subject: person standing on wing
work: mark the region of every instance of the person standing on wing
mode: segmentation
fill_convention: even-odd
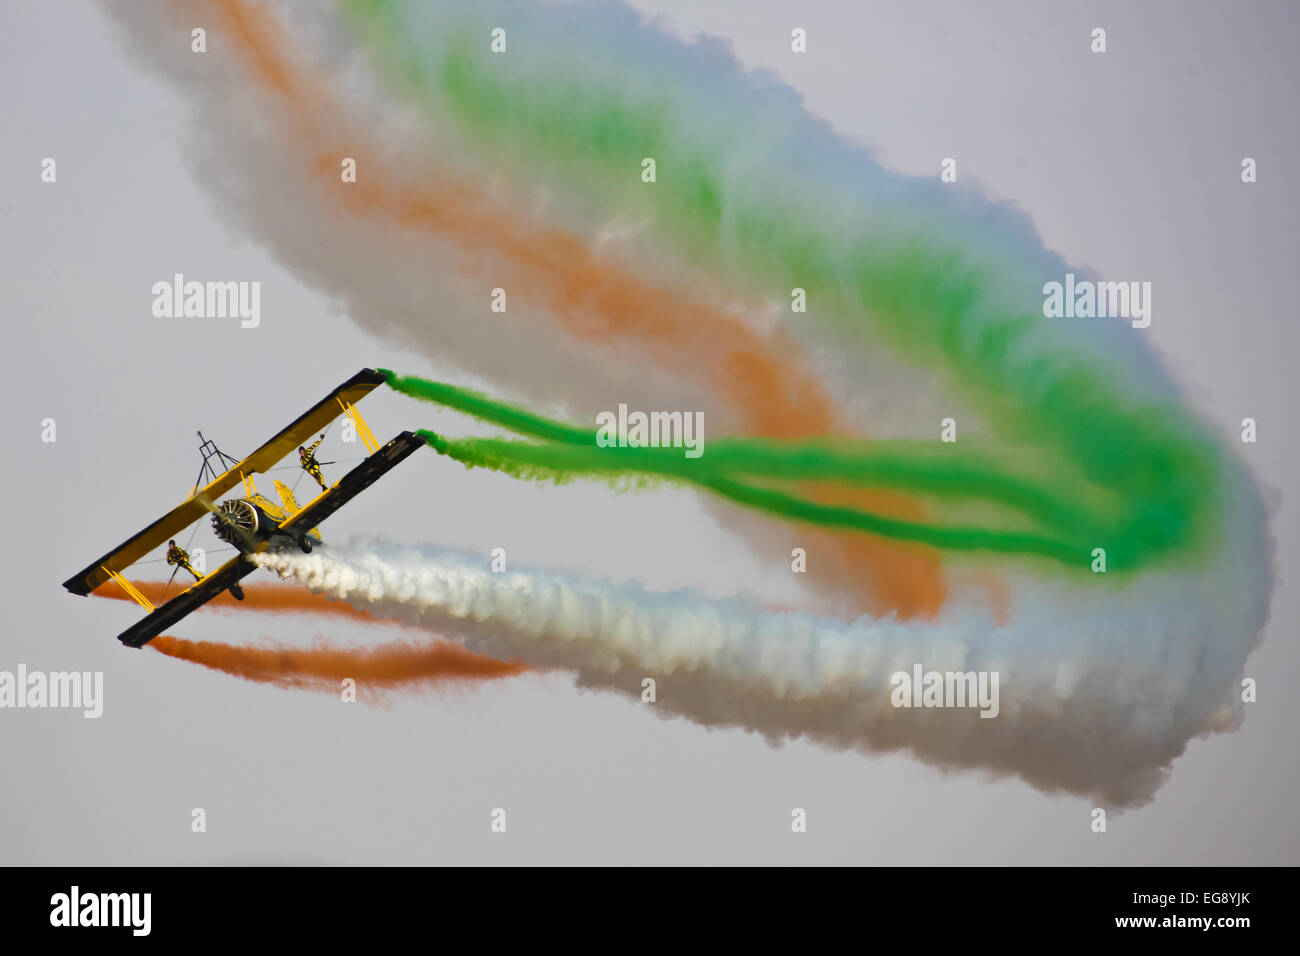
[[[315,457],[315,451],[324,439],[324,433],[316,441],[307,447],[299,446],[300,466],[317,481],[322,491],[328,490],[328,487],[324,481],[320,466]]]
[[[175,565],[186,570],[193,575],[196,581],[202,580],[201,576],[191,565],[188,552],[176,544],[175,540],[171,538],[166,556],[166,560],[169,565]]]

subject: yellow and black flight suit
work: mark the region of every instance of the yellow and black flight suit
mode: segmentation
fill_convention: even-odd
[[[318,483],[322,491],[327,490],[320,467],[313,453],[323,440],[323,436],[306,448],[299,449],[301,467],[311,475]]]
[[[189,556],[187,552],[179,546],[172,542],[166,554],[166,560],[169,565],[177,565],[192,574],[197,581],[201,580],[201,575],[191,566]]]

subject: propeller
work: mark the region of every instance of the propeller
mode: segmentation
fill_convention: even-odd
[[[221,507],[212,509],[212,524],[214,532],[223,540],[245,551],[255,550],[256,546],[253,536],[258,526],[258,512],[254,505],[242,499],[231,499],[222,503]]]

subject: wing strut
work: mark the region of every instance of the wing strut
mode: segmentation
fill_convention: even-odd
[[[155,610],[155,606],[128,580],[119,573],[104,565],[103,570],[108,574],[110,578],[120,585],[129,596],[151,613]]]
[[[357,409],[351,403],[347,402],[340,396],[337,400],[343,410],[353,422],[358,433],[361,437],[369,452],[373,454],[379,450],[379,444]]]

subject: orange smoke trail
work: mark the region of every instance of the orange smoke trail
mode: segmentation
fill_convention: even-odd
[[[161,636],[146,645],[166,654],[250,680],[281,686],[337,691],[342,678],[353,677],[360,687],[395,689],[408,685],[450,681],[475,681],[508,677],[529,670],[522,664],[501,662],[446,642],[418,644],[396,642],[372,648],[287,647],[255,648]],[[237,601],[226,591],[207,604],[221,610],[330,615],[368,622],[399,623],[376,618],[358,608],[300,588],[266,583],[244,584],[245,602]],[[169,592],[165,582],[135,582],[135,586],[152,602],[161,603]],[[122,600],[132,600],[116,582],[109,581],[92,593],[97,596]],[[170,596],[175,596],[181,589],[173,587]]]
[[[629,338],[649,347],[665,367],[688,369],[712,384],[760,434],[784,438],[827,433],[834,427],[833,405],[818,378],[798,362],[798,345],[780,332],[764,338],[735,314],[679,289],[651,285],[619,264],[600,258],[583,237],[564,230],[531,225],[520,208],[506,207],[449,168],[428,162],[418,187],[402,188],[374,149],[350,142],[343,148],[342,110],[323,96],[324,83],[300,69],[282,52],[291,46],[275,18],[263,8],[238,0],[212,0],[256,81],[287,107],[298,128],[301,148],[313,155],[307,165],[323,187],[322,194],[359,217],[380,216],[410,229],[453,240],[463,249],[500,256],[520,273],[511,285],[542,302],[571,333],[601,345]],[[335,188],[340,159],[352,156],[368,174],[343,188]],[[321,141],[334,141],[322,150]]]
[[[370,623],[379,620],[363,610],[341,601],[297,587],[267,583],[242,584],[246,600],[240,603],[226,590],[203,606],[227,611],[234,610],[261,611],[271,613],[305,613],[343,617]],[[167,586],[165,582],[132,582],[145,597],[156,605],[178,595],[187,584]],[[115,581],[110,580],[91,593],[96,596],[120,600],[133,600]]]
[[[518,271],[512,285],[542,302],[571,334],[598,344],[637,341],[664,367],[685,371],[714,386],[757,435],[791,438],[834,433],[837,426],[833,403],[818,379],[800,360],[798,347],[782,333],[762,337],[735,314],[682,290],[651,285],[618,263],[598,257],[583,237],[562,230],[529,225],[518,208],[505,208],[451,170],[430,165],[419,188],[404,188],[385,170],[377,149],[342,145],[341,109],[325,97],[323,83],[299,69],[284,52],[291,46],[273,15],[242,0],[210,0],[256,82],[287,108],[297,126],[308,169],[316,175],[324,195],[357,216],[380,217],[455,243],[478,254],[492,254]],[[808,545],[830,559],[818,561],[818,578],[847,589],[863,611],[879,614],[894,611],[904,617],[934,615],[947,595],[940,558],[932,548],[810,530],[803,533]],[[860,506],[887,515],[918,520],[925,516],[920,504],[899,493],[863,491],[855,499]],[[337,189],[339,159],[351,155],[370,172],[362,180]]]
[[[333,648],[322,646],[300,648],[278,645],[266,648],[245,647],[206,641],[192,641],[162,634],[147,645],[160,653],[252,681],[283,687],[338,692],[343,679],[354,678],[359,694],[437,683],[474,682],[511,677],[529,670],[518,662],[503,662],[476,655],[456,645],[440,642],[419,644],[395,642],[372,648]]]

